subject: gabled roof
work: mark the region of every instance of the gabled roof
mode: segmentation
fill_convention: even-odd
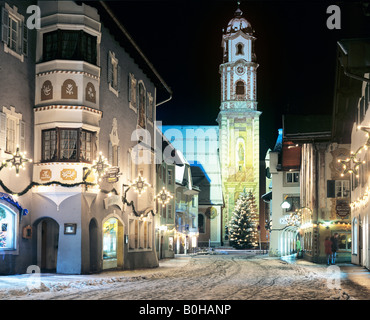
[[[283,115],[283,139],[295,142],[303,143],[307,142],[320,141],[328,141],[331,137],[331,115]]]
[[[104,24],[110,31],[115,38],[120,44],[124,50],[130,54],[139,66],[159,90],[163,90],[172,96],[172,90],[166,83],[152,64],[139,47],[132,37],[124,27],[122,23],[115,14],[113,7],[119,3],[118,1],[74,1],[77,3],[84,3],[97,9]]]

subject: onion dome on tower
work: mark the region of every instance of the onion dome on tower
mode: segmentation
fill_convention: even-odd
[[[242,18],[243,13],[241,9],[239,8],[239,4],[238,2],[238,7],[234,14],[234,18],[230,20],[224,33],[228,35],[230,35],[236,33],[240,31],[246,34],[252,35],[254,31],[252,28],[251,24],[243,17]]]

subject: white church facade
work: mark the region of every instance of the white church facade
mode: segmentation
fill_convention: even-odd
[[[231,220],[234,207],[240,193],[244,191],[252,191],[256,199],[260,199],[259,184],[260,161],[259,148],[259,119],[261,112],[257,110],[257,70],[258,66],[254,49],[255,36],[251,24],[243,17],[243,13],[239,7],[223,32],[222,38],[223,60],[219,68],[221,84],[221,104],[219,113],[216,120],[218,125],[212,126],[177,126],[167,125],[162,128],[164,134],[173,145],[181,150],[194,169],[194,173],[203,171],[203,189],[200,185],[199,204],[201,219],[205,219],[205,225],[209,230],[208,236],[210,246],[228,245],[228,225]],[[187,144],[192,146],[193,150],[187,150]],[[203,200],[204,206],[203,211],[201,211]],[[209,161],[210,155],[214,161]],[[208,187],[204,183],[207,179]]]

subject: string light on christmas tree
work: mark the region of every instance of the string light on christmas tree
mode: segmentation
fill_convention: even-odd
[[[105,174],[110,166],[108,163],[107,159],[102,155],[102,151],[101,153],[100,151],[99,156],[95,161],[94,159],[93,164],[91,168],[98,174],[98,181],[101,181],[101,179]]]
[[[140,197],[147,189],[147,188],[151,186],[147,181],[145,181],[147,180],[140,175],[136,179],[131,185],[134,189],[134,190]]]
[[[20,168],[21,169],[25,170],[25,163],[30,162],[32,162],[32,160],[25,157],[26,152],[20,152],[19,146],[18,148],[17,146],[16,151],[13,155],[13,157],[7,160],[6,159],[6,163],[10,163],[11,164],[10,169],[11,169],[15,168],[16,172],[16,176],[20,176],[19,175]]]
[[[161,190],[154,198],[156,200],[163,205],[162,206],[162,207],[166,207],[165,206],[173,197],[170,192],[163,187]]]
[[[258,243],[258,222],[257,207],[256,202],[254,196],[251,192],[243,192],[239,197],[235,206],[232,219],[229,226],[230,241],[230,245],[238,249],[253,248],[257,247]]]

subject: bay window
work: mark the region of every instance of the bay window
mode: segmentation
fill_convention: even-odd
[[[81,30],[61,30],[60,29],[43,34],[43,60],[48,61],[56,59],[77,60],[82,60],[95,65],[97,64],[97,37],[89,34]]]
[[[80,128],[76,129],[62,128],[55,128],[42,131],[42,161],[53,161],[92,162],[94,155],[94,151],[95,133],[84,130]]]

